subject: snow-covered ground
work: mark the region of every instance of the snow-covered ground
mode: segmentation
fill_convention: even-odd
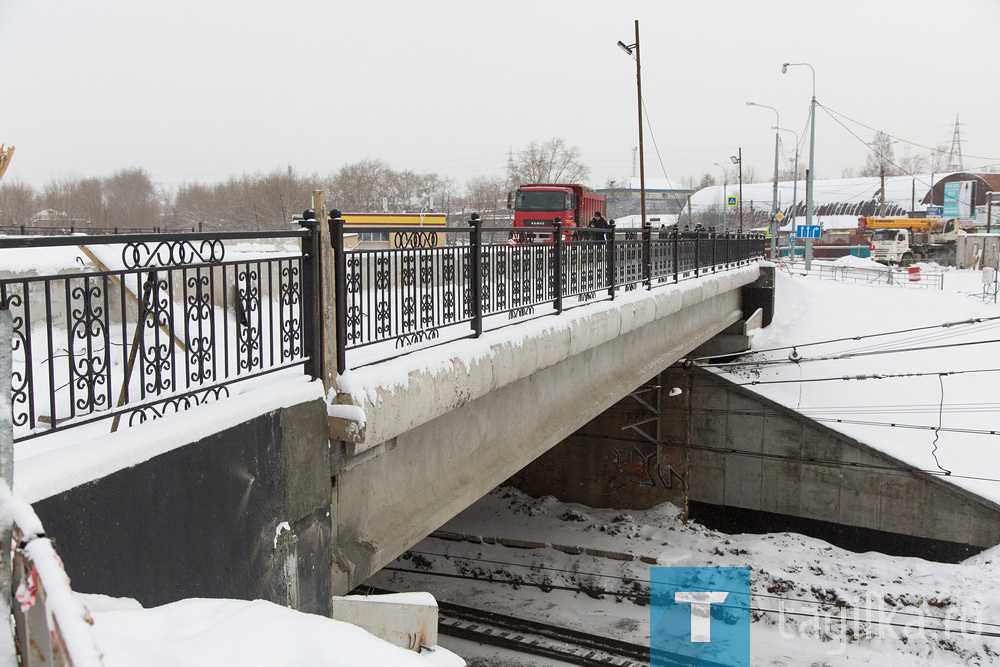
[[[515,549],[496,544],[428,538],[391,567],[421,573],[381,572],[370,583],[394,590],[427,589],[443,600],[505,611],[639,643],[649,639],[649,609],[633,594],[647,590],[650,566],[750,566],[757,611],[751,639],[754,664],[793,665],[977,665],[1000,664],[1000,546],[955,565],[873,553],[853,553],[799,534],[727,535],[684,520],[677,508],[667,504],[648,510],[607,510],[560,503],[552,498],[532,499],[513,489],[498,489],[447,524],[442,530],[486,537],[536,541],[633,554],[633,561],[569,554],[553,548]],[[748,385],[752,389],[820,420],[828,425],[990,499],[1000,502],[1000,435],[998,374],[984,371],[999,365],[1000,308],[982,299],[981,273],[926,266],[922,269],[944,271],[944,290],[935,291],[831,282],[778,270],[775,321],[753,338],[754,353],[737,365],[714,369],[741,383],[780,382]],[[512,665],[496,650],[458,643],[466,658],[482,657],[480,664]],[[838,265],[885,267],[857,258],[841,258]],[[473,576],[476,580],[437,577],[425,570]],[[858,380],[842,377],[904,375],[911,377]],[[816,346],[806,344],[839,338],[848,340]],[[791,364],[791,345],[802,359]],[[589,589],[589,594],[559,588]],[[832,381],[800,382],[830,377]]]
[[[645,599],[651,566],[694,567],[751,567],[754,614],[750,644],[753,665],[990,665],[1000,657],[1000,580],[1000,548],[987,551],[961,564],[950,565],[873,553],[855,553],[797,534],[727,535],[683,519],[679,509],[667,503],[648,510],[597,509],[559,502],[551,497],[534,499],[512,488],[500,487],[444,526],[446,531],[481,537],[526,540],[632,554],[632,562],[584,554],[572,555],[554,548],[527,549],[430,537],[366,583],[392,590],[429,590],[440,600],[498,611],[637,643],[649,642],[649,608]],[[441,644],[459,652],[473,665],[532,665],[531,658],[513,661],[499,650],[440,637]],[[470,579],[435,576],[429,572],[463,575]],[[572,592],[561,588],[584,589],[588,592]]]
[[[734,364],[716,367],[736,382],[751,383],[748,387],[921,469],[936,471],[949,481],[997,502],[1000,497],[1000,305],[983,301],[981,273],[921,265],[925,269],[944,270],[944,290],[935,291],[823,281],[777,271],[777,305],[771,325],[755,334],[751,347],[758,351]],[[839,264],[884,266],[859,258],[841,258]],[[795,364],[788,358],[794,350],[802,358]],[[812,344],[835,339],[847,339],[820,345]],[[877,379],[870,376],[905,376]]]

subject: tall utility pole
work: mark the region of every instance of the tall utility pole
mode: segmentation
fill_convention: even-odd
[[[742,150],[740,146],[738,149],[738,156],[731,156],[731,161],[738,166],[738,177],[739,189],[738,193],[739,197],[739,233],[742,234],[744,230],[743,219],[743,208],[742,185]]]
[[[778,130],[780,123],[780,116],[777,110],[773,107],[767,105],[763,105],[748,101],[747,106],[757,106],[770,109],[776,113],[775,139],[774,170],[771,216],[769,228],[771,240],[770,245],[771,252],[770,256],[773,261],[777,259],[777,238],[778,234],[777,227],[778,188],[779,166],[779,152],[780,136]]]
[[[646,226],[646,206],[644,172],[643,135],[642,111],[641,76],[640,53],[639,21],[636,19],[634,24],[635,28],[635,53],[637,88],[638,143],[640,168],[639,166],[640,186],[641,208],[641,223],[644,230]]]
[[[885,168],[883,163],[880,167],[880,217],[885,217],[886,214],[885,209],[886,204],[885,199]]]
[[[806,208],[807,225],[811,228],[813,224],[814,174],[816,98],[815,93],[815,70],[809,63],[784,63],[782,67],[782,73],[786,73],[789,66],[808,66],[812,73],[812,95],[810,107],[810,147],[809,166],[807,172],[806,195],[807,199]],[[811,269],[812,255],[812,238],[807,236],[805,248],[805,263],[807,271]]]
[[[961,148],[959,115],[956,115],[956,119],[951,148],[949,152],[949,159],[948,170],[954,172],[959,171],[963,171],[963,161],[961,152]]]
[[[618,46],[630,56],[634,55],[636,66],[637,96],[638,138],[641,215],[641,220],[643,231],[643,240],[647,239],[649,235],[649,230],[646,223],[646,209],[644,167],[642,110],[641,75],[639,21],[635,19],[635,44],[627,45],[619,41]],[[648,266],[648,257],[643,261]],[[648,243],[643,245],[648,248]]]

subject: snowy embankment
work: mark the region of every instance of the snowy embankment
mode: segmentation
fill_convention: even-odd
[[[944,290],[935,291],[837,283],[790,275],[778,270],[775,314],[771,325],[755,334],[751,347],[756,351],[731,365],[718,366],[716,370],[766,396],[918,468],[929,471],[995,502],[1000,502],[1000,399],[996,389],[1000,375],[1000,305],[983,302],[980,273],[945,269]],[[818,345],[813,343],[835,339],[847,339]]]
[[[990,665],[1000,657],[1000,590],[998,549],[989,550],[961,564],[945,564],[873,553],[855,553],[797,534],[727,535],[685,520],[678,508],[668,503],[646,510],[597,509],[559,502],[550,497],[535,499],[511,488],[497,489],[444,526],[446,531],[468,535],[472,541],[428,538],[366,583],[392,590],[429,590],[439,599],[510,614],[637,643],[649,643],[648,581],[651,566],[698,567],[750,567],[755,611],[750,643],[751,665]],[[499,655],[495,649],[469,646],[444,637],[443,646],[462,649],[467,660]],[[568,552],[552,546],[531,549],[502,546],[500,538],[576,547]],[[500,660],[472,664],[531,665],[531,661],[504,662]]]

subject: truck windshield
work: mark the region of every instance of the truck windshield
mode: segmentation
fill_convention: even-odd
[[[520,211],[565,211],[565,193],[556,191],[522,191],[518,190],[515,205],[515,210]]]
[[[875,230],[874,236],[874,240],[879,241],[888,241],[905,240],[905,235],[900,231],[892,229]]]

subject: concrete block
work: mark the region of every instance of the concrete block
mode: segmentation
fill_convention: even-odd
[[[760,509],[761,499],[762,459],[737,455],[728,455],[726,463],[725,478],[724,505],[732,507],[738,507],[755,510]]]
[[[585,548],[584,552],[588,555],[596,557],[622,561],[631,561],[635,559],[634,555],[625,553],[599,549]]]
[[[726,460],[725,455],[699,450],[692,450],[690,460],[690,484],[689,495],[691,499],[701,502],[719,505],[723,505],[725,501],[725,478]]]
[[[760,510],[768,512],[793,516],[798,516],[799,512],[801,477],[801,468],[800,463],[766,459],[762,461],[761,472]]]
[[[435,646],[438,642],[438,606],[431,593],[405,593],[385,595],[332,597],[331,615],[333,619],[353,624],[394,645],[413,651],[419,651],[421,646]]]
[[[552,544],[551,547],[556,550],[570,555],[577,555],[582,554],[584,551],[583,547]]]
[[[841,484],[839,515],[838,521],[846,525],[875,529],[880,529],[881,523],[881,512],[880,489],[881,478],[886,473],[862,469],[853,469],[845,468],[842,475]]]
[[[505,547],[521,549],[538,549],[547,548],[549,544],[542,542],[521,540],[509,538],[498,538],[498,542]]]
[[[800,516],[807,518],[833,522],[837,521],[839,517],[839,502],[841,474],[837,468],[818,465],[803,464],[802,468],[800,492]]]
[[[807,425],[803,426],[801,456],[826,461],[840,461],[845,447],[842,440],[835,434]]]
[[[789,417],[779,416],[766,416],[763,423],[763,452],[783,456],[800,457],[802,452],[803,425],[801,421]]]

